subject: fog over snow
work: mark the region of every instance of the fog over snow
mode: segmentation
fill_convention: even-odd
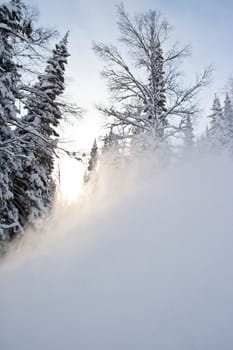
[[[226,156],[204,156],[185,161],[182,165],[166,167],[151,166],[151,160],[141,161],[137,167],[126,167],[121,171],[103,170],[98,183],[81,195],[78,202],[68,207],[60,201],[51,220],[45,223],[40,233],[28,233],[22,241],[17,242],[7,257],[1,262],[0,275],[0,350],[197,350],[233,350],[233,188],[232,184],[233,164]]]

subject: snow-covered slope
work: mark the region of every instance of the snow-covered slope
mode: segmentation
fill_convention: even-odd
[[[38,247],[34,247],[38,241],[32,240],[16,251],[12,252],[0,269],[0,349],[5,350],[187,350],[233,350],[233,187],[232,183],[233,165],[227,158],[208,157],[196,160],[170,170],[155,172],[149,176],[144,175],[139,179],[130,177],[131,188],[126,194],[127,175],[120,183],[119,178],[115,181],[113,175],[107,182],[104,191],[97,191],[87,206],[80,204],[58,214],[52,227],[39,237]]]

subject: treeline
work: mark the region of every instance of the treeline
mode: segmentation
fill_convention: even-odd
[[[37,15],[35,11],[26,6],[21,0],[12,0],[0,6],[0,250],[3,251],[8,241],[22,233],[26,224],[32,224],[49,210],[53,203],[56,188],[53,176],[54,164],[54,154],[57,147],[58,133],[57,128],[62,118],[62,109],[64,105],[57,98],[64,92],[64,74],[68,55],[67,47],[68,33],[56,44],[53,50],[49,50],[49,42],[56,35],[55,31],[41,28],[36,26]],[[45,71],[37,72],[35,68],[45,66]]]

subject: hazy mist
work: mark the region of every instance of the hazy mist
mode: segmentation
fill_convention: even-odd
[[[112,168],[100,171],[99,179],[94,180],[92,186],[86,187],[76,204],[68,206],[60,200],[53,214],[53,218],[44,223],[39,233],[28,233],[23,240],[16,242],[10,253],[1,263],[0,276],[0,349],[5,350],[105,350],[233,350],[233,250],[233,189],[232,182],[233,164],[227,157],[204,156],[168,167],[159,167],[157,162],[152,166],[151,159],[138,162],[136,167],[128,165],[117,171]]]

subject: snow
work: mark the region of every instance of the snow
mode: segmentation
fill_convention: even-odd
[[[233,198],[232,176],[233,162],[224,156],[204,156],[168,169],[162,169],[151,165],[151,159],[140,162],[140,166],[133,168],[129,167],[120,171],[102,170],[100,181],[94,192],[84,195],[74,206],[66,207],[64,203],[59,203],[52,222],[48,223],[38,235],[28,233],[2,264],[0,271],[0,338],[1,348],[5,350],[54,350],[95,350],[143,350],[184,350],[191,349],[206,350],[233,349],[233,253],[232,218]]]

